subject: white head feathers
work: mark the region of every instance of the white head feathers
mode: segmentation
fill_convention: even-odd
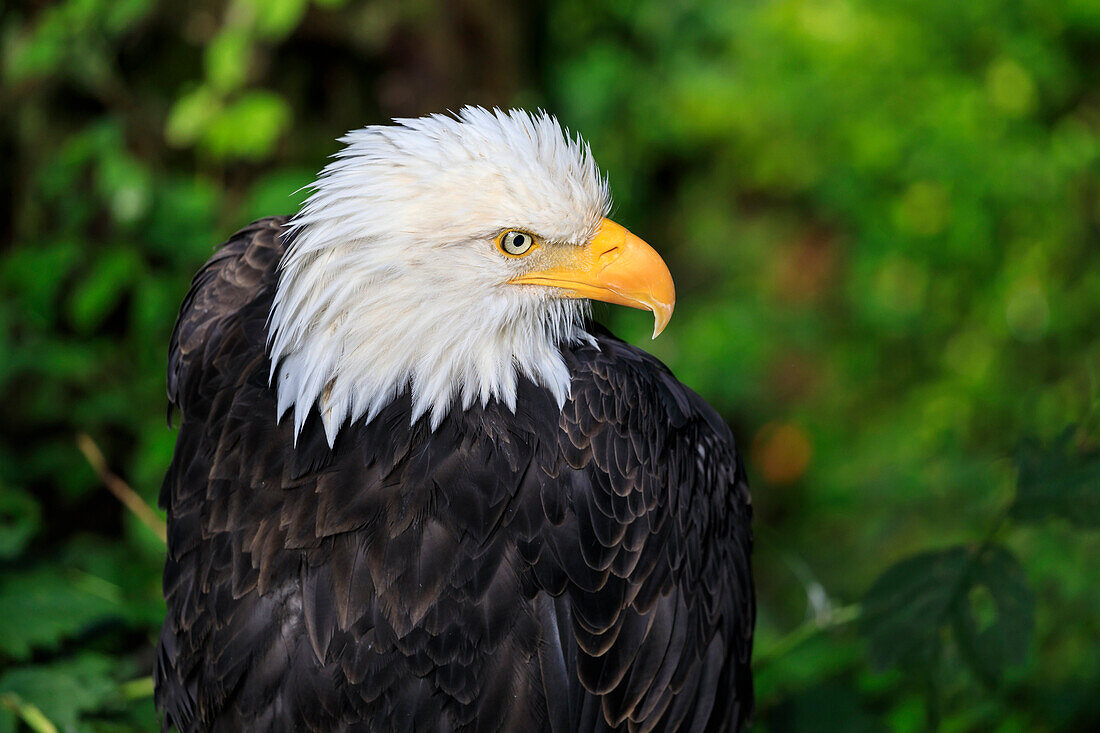
[[[581,246],[593,237],[610,206],[609,191],[585,143],[568,135],[551,115],[467,107],[453,117],[436,115],[353,131],[340,140],[346,144],[313,185],[314,191],[288,229],[289,248],[283,259],[270,322],[270,350],[280,418],[293,405],[296,436],[315,404],[320,413],[330,445],[346,419],[370,419],[404,390],[411,390],[414,420],[429,412],[433,429],[452,407],[498,399],[514,411],[518,376],[522,374],[551,391],[561,405],[568,395],[569,377],[559,345],[582,339],[585,301],[557,298],[547,289],[508,285],[518,265],[495,249],[494,239],[503,229],[522,229],[556,244]]]

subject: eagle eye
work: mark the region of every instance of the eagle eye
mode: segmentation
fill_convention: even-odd
[[[523,256],[530,252],[537,243],[536,238],[530,233],[518,230],[508,230],[499,235],[497,239],[498,248],[504,253],[510,256]]]

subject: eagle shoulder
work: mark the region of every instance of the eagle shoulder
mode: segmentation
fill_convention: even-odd
[[[545,527],[560,552],[540,555],[535,570],[559,597],[559,615],[573,618],[577,672],[585,693],[601,698],[603,715],[612,726],[631,722],[645,729],[738,730],[752,713],[753,693],[749,667],[755,608],[751,571],[751,504],[745,472],[731,432],[719,415],[654,357],[593,326],[595,344],[572,349],[567,358],[573,377],[571,395],[561,414],[558,447],[570,470],[550,483],[559,490],[544,492]]]
[[[266,217],[240,230],[216,251],[195,276],[181,306],[170,342],[167,377],[167,391],[170,402],[185,411],[210,370],[226,373],[241,373],[240,364],[230,368],[225,359],[244,356],[243,350],[259,346],[258,352],[262,357],[270,301],[277,279],[278,264],[284,252],[283,234],[289,217]]]

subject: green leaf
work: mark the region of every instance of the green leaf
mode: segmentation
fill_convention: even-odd
[[[1026,440],[1020,448],[1018,460],[1019,472],[1016,498],[1011,508],[1011,515],[1021,522],[1035,522],[1053,518],[1061,518],[1079,527],[1090,528],[1100,527],[1100,453],[1085,453],[1072,446],[1075,428],[1071,428],[1046,446],[1033,439]]]
[[[221,102],[211,89],[205,86],[201,86],[177,98],[169,112],[165,127],[165,138],[169,144],[181,147],[195,143],[212,121],[220,112]]]
[[[113,33],[117,33],[128,29],[150,13],[154,6],[153,0],[113,0],[105,5],[106,15],[104,22],[107,29]]]
[[[32,315],[44,323],[52,321],[55,311],[55,303],[68,275],[80,259],[80,243],[66,238],[54,241],[40,242],[33,246],[22,246],[9,251],[0,263],[0,283],[17,293],[20,306],[26,315]]]
[[[110,542],[94,535],[81,535],[72,540],[59,555],[58,562],[74,571],[73,576],[83,587],[117,603],[119,617],[134,628],[157,627],[163,619],[165,606],[160,582],[164,545],[158,541],[160,553],[152,556],[134,547],[132,543]]]
[[[99,360],[104,355],[87,343],[64,339],[58,335],[47,340],[42,338],[28,339],[12,360],[17,370],[45,376],[59,383],[63,380],[81,381],[90,375],[94,375],[101,364]]]
[[[754,648],[760,648],[763,654],[754,653],[754,684],[759,699],[785,699],[801,691],[825,684],[839,674],[862,666],[862,648],[856,639],[840,634],[817,633],[780,656],[769,656],[766,649],[757,643]]]
[[[246,93],[213,118],[204,133],[201,142],[206,151],[218,158],[261,159],[270,153],[291,120],[290,107],[282,97],[270,91],[256,90]]]
[[[1006,667],[1025,662],[1034,624],[1034,598],[1023,571],[1015,557],[1003,548],[995,547],[979,555],[971,565],[968,578],[968,592],[960,598],[955,611],[953,628],[962,654],[971,668],[990,684],[999,681]]]
[[[169,258],[177,264],[176,271],[188,278],[212,252],[216,243],[226,234],[213,229],[213,221],[223,196],[222,192],[210,182],[200,177],[173,177],[163,181],[154,199],[153,206],[144,233],[148,250]],[[172,308],[178,307],[178,300]]]
[[[225,27],[207,46],[204,53],[204,60],[207,78],[212,86],[218,91],[227,92],[237,89],[244,84],[247,79],[251,63],[252,44],[244,29],[236,27]]]
[[[69,304],[69,312],[73,323],[79,331],[86,333],[94,330],[126,294],[128,287],[141,271],[141,264],[137,256],[131,249],[120,247],[106,251],[90,268],[85,278],[73,292]]]
[[[27,543],[38,531],[41,525],[41,514],[40,507],[36,499],[28,493],[14,487],[0,485],[0,559],[8,559],[16,556],[23,550]]]
[[[19,667],[6,671],[0,679],[0,696],[12,696],[21,703],[33,706],[61,730],[75,730],[83,714],[117,708],[122,704],[117,682],[113,679],[118,667],[117,661],[99,654],[85,653],[75,658],[48,665]]]
[[[55,648],[62,640],[77,634],[95,623],[117,615],[120,609],[115,599],[105,598],[94,588],[56,567],[44,567],[25,572],[0,575],[0,617],[4,632],[0,636],[0,653],[19,659],[27,658],[33,650]]]
[[[905,559],[886,570],[869,589],[862,602],[864,611],[862,630],[869,642],[871,663],[880,670],[893,665],[926,662],[935,656],[942,644],[940,629],[948,622],[953,605],[960,594],[964,593],[970,558],[966,547],[953,547],[945,550],[928,552]]]
[[[256,0],[256,28],[263,35],[270,38],[283,37],[299,25],[308,5],[308,0]]]
[[[942,653],[945,630],[950,629],[955,633],[964,661],[981,677],[991,683],[998,680],[1007,666],[1022,662],[1026,656],[1034,624],[1034,600],[1021,567],[1008,551],[1000,547],[987,548],[977,554],[965,547],[958,546],[929,552],[903,560],[886,570],[867,592],[863,602],[864,614],[862,630],[869,642],[871,664],[881,669],[894,665],[915,667],[928,665]]]
[[[43,11],[42,19],[37,28],[24,30],[17,35],[10,32],[4,49],[3,77],[8,81],[17,82],[33,77],[47,75],[56,71],[64,61],[67,47],[66,40],[61,33],[53,33],[59,9],[49,8]]]

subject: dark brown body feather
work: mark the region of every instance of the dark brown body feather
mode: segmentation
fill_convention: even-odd
[[[168,606],[156,661],[156,701],[167,723],[185,731],[476,731],[737,730],[752,712],[750,656],[754,616],[749,495],[732,436],[716,414],[653,358],[601,331],[597,343],[564,352],[573,377],[571,399],[560,411],[547,392],[524,381],[515,414],[495,402],[450,414],[433,433],[422,420],[411,426],[409,398],[398,398],[369,424],[346,424],[330,450],[316,415],[308,420],[295,448],[289,418],[278,424],[265,347],[284,219],[265,219],[236,234],[199,272],[183,305],[171,345],[167,391],[184,415],[175,453],[160,498],[169,515],[169,548],[163,584]]]

